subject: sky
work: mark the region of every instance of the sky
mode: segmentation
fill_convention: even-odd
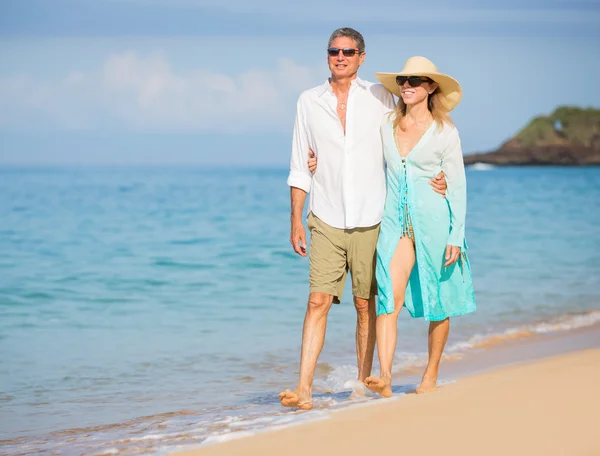
[[[329,75],[325,50],[330,33],[337,27],[348,26],[358,29],[365,37],[367,58],[358,75],[375,83],[375,71],[399,71],[408,57],[421,54],[434,62],[439,70],[457,78],[463,87],[463,100],[451,115],[460,131],[464,154],[493,150],[524,126],[532,117],[550,113],[560,104],[600,108],[600,90],[596,81],[600,72],[600,0],[510,0],[498,1],[476,0],[414,2],[383,0],[304,0],[300,3],[269,0],[25,0],[0,0],[0,165],[204,165],[282,167],[288,166],[296,101],[301,91],[324,82]]]

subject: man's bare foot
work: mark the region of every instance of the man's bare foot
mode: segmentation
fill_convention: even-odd
[[[285,407],[298,408],[302,410],[310,410],[313,406],[311,394],[307,392],[303,393],[298,390],[298,389],[293,392],[286,389],[286,391],[280,393],[279,396],[281,405]]]
[[[376,377],[372,376],[365,379],[365,384],[367,388],[379,394],[383,397],[391,397],[392,395],[391,383],[392,381],[391,377],[386,376]]]
[[[436,385],[437,378],[428,376],[429,375],[424,375],[422,379],[421,383],[416,389],[416,394],[421,394],[433,392],[438,390],[437,383]]]

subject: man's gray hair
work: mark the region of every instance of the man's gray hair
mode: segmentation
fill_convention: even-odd
[[[342,37],[347,37],[351,38],[355,41],[360,53],[365,52],[365,42],[362,34],[354,29],[347,27],[342,27],[344,28],[339,28],[334,31],[329,38],[328,47],[331,47],[331,43],[337,38]]]

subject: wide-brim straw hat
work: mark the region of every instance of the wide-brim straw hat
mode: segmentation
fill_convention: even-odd
[[[381,82],[384,87],[400,98],[401,88],[396,82],[396,76],[421,76],[430,78],[438,84],[443,105],[450,111],[458,105],[462,97],[462,89],[458,81],[446,74],[440,73],[437,68],[431,61],[424,57],[419,56],[415,56],[409,58],[406,62],[404,68],[399,72],[394,73],[382,72],[375,73],[376,78]]]

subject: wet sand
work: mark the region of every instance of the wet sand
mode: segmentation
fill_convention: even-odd
[[[454,455],[554,455],[585,456],[600,455],[600,440],[597,434],[600,421],[600,349],[589,349],[538,360],[531,360],[461,378],[457,382],[445,386],[437,392],[423,395],[409,394],[328,413],[322,419],[278,430],[267,431],[251,436],[171,454],[179,456],[272,455],[300,456],[389,454]]]

